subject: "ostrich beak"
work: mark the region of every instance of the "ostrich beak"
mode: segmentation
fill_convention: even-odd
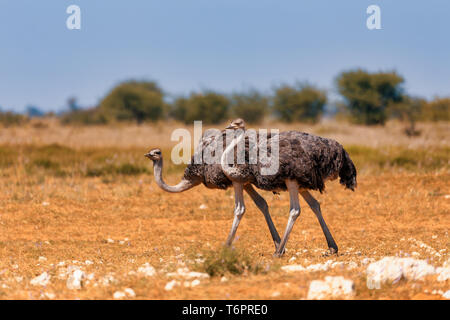
[[[144,156],[148,158],[152,157],[150,155],[150,151],[148,154],[147,152]]]
[[[235,125],[231,124],[224,129],[235,129]]]

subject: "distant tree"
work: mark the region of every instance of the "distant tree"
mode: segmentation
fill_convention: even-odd
[[[169,115],[170,117],[179,121],[185,122],[187,111],[188,106],[189,98],[183,97],[178,97],[173,103],[170,108]]]
[[[188,98],[184,97],[181,97],[175,100],[170,114],[176,119],[187,123],[191,123],[196,120],[201,120],[206,124],[216,124],[226,120],[230,104],[230,100],[224,95],[210,91],[202,93],[192,93]]]
[[[67,101],[67,104],[69,111],[75,111],[80,109],[80,105],[79,107],[76,97],[69,97]]]
[[[38,108],[38,107],[29,105],[31,106],[29,106],[26,107],[26,112],[27,116],[31,118],[36,117],[43,117],[45,113]]]
[[[395,72],[386,72],[370,73],[363,70],[359,69],[354,71],[343,72],[337,77],[336,81],[338,90],[345,100],[344,106],[348,111],[351,117],[354,122],[368,125],[379,124],[384,124],[388,114],[387,109],[391,106],[402,101],[403,97],[403,91],[401,85],[405,80]]]
[[[287,122],[299,121],[304,122],[317,122],[323,113],[325,105],[327,101],[327,97],[325,92],[312,86],[313,85],[299,83],[295,86],[282,85],[276,89],[273,103],[275,112],[276,112],[281,120]]]
[[[156,121],[162,118],[165,112],[165,104],[162,91],[155,82],[137,81],[128,81],[120,84],[113,89],[101,102],[99,107],[102,114],[106,119],[119,121],[126,120],[133,120],[141,123],[146,120]]]
[[[231,110],[233,118],[240,118],[244,119],[248,123],[259,123],[264,118],[268,111],[269,107],[269,98],[263,95],[255,90],[248,90],[250,91],[237,93],[232,94],[231,101]]]
[[[424,120],[433,121],[450,121],[450,97],[442,98],[438,97],[424,105],[422,116]]]

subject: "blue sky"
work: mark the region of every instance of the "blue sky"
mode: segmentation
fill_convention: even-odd
[[[450,95],[450,1],[442,0],[417,1],[411,0],[314,0],[303,1],[297,0],[165,0],[156,1],[142,0],[120,1],[92,0],[51,1],[19,0],[0,0],[0,105],[2,109],[21,111],[28,105],[35,105],[45,110],[62,110],[69,96],[76,96],[82,106],[93,106],[118,82],[132,78],[157,80],[167,92],[175,95],[188,93],[193,90],[210,89],[226,92],[252,87],[262,90],[269,90],[276,84],[307,80],[330,91],[330,97],[336,96],[333,80],[340,71],[361,66],[371,71],[396,70],[406,78],[405,88],[409,93],[427,98]],[[366,8],[371,4],[380,5],[382,30],[367,30],[366,25]],[[66,25],[66,9],[71,3],[81,7],[81,30],[67,30]]]

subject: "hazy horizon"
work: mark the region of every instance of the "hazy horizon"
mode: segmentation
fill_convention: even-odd
[[[396,71],[405,78],[405,89],[410,94],[427,98],[450,95],[450,43],[448,39],[450,28],[447,15],[450,9],[450,3],[442,0],[426,1],[380,1],[350,0],[343,3],[328,0],[302,2],[294,1],[279,2],[264,0],[256,2],[195,0],[187,2],[176,0],[162,2],[137,0],[127,3],[99,1],[60,1],[56,4],[48,2],[0,0],[0,106],[3,110],[24,111],[29,104],[46,111],[62,111],[69,97],[74,96],[82,107],[94,106],[116,84],[127,79],[142,79],[155,80],[168,93],[175,95],[186,94],[206,88],[226,93],[252,87],[265,92],[277,84],[307,81],[329,91],[329,98],[335,98],[334,78],[343,70],[362,68],[372,71]],[[382,30],[368,30],[366,26],[366,8],[372,4],[380,5]],[[66,25],[66,9],[71,3],[81,7],[81,30],[67,30]]]

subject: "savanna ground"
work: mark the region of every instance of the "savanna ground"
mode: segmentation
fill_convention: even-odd
[[[310,132],[338,140],[347,148],[358,169],[358,186],[355,192],[344,190],[337,181],[329,182],[325,194],[313,193],[320,202],[325,219],[340,249],[339,255],[325,256],[326,242],[314,215],[301,198],[302,213],[291,234],[285,256],[280,259],[273,258],[274,247],[263,216],[246,195],[247,211],[239,227],[233,251],[224,253],[221,249],[231,226],[233,215],[233,191],[211,190],[201,186],[181,194],[168,194],[159,189],[153,180],[151,162],[142,156],[151,147],[161,147],[165,156],[164,176],[169,185],[178,182],[185,167],[170,164],[170,148],[177,143],[170,141],[171,131],[177,127],[176,123],[135,126],[79,127],[64,127],[50,121],[39,121],[20,128],[0,128],[0,299],[112,299],[115,292],[131,288],[139,299],[305,299],[310,282],[328,275],[341,275],[355,282],[356,299],[443,299],[440,293],[450,289],[448,281],[439,282],[432,276],[416,281],[402,280],[394,284],[385,284],[379,289],[368,289],[366,283],[366,263],[388,256],[411,256],[426,260],[437,268],[449,259],[450,193],[449,141],[450,133],[448,123],[417,125],[422,132],[420,137],[409,138],[402,133],[403,125],[391,121],[386,127],[369,128],[333,122],[311,126],[266,124],[265,128],[295,129]],[[269,203],[271,215],[280,234],[284,231],[288,216],[289,195],[260,192]],[[292,264],[311,265],[324,263],[329,260],[345,264],[325,271],[287,273],[280,267]],[[166,275],[182,267],[195,271],[215,273],[192,288],[192,281]],[[86,276],[80,289],[67,289],[67,267],[82,269]],[[46,285],[33,285],[29,281],[45,272],[51,277]],[[148,277],[136,271],[146,263],[154,267],[157,274]],[[166,284],[173,279],[179,281],[179,286],[166,290]]]

